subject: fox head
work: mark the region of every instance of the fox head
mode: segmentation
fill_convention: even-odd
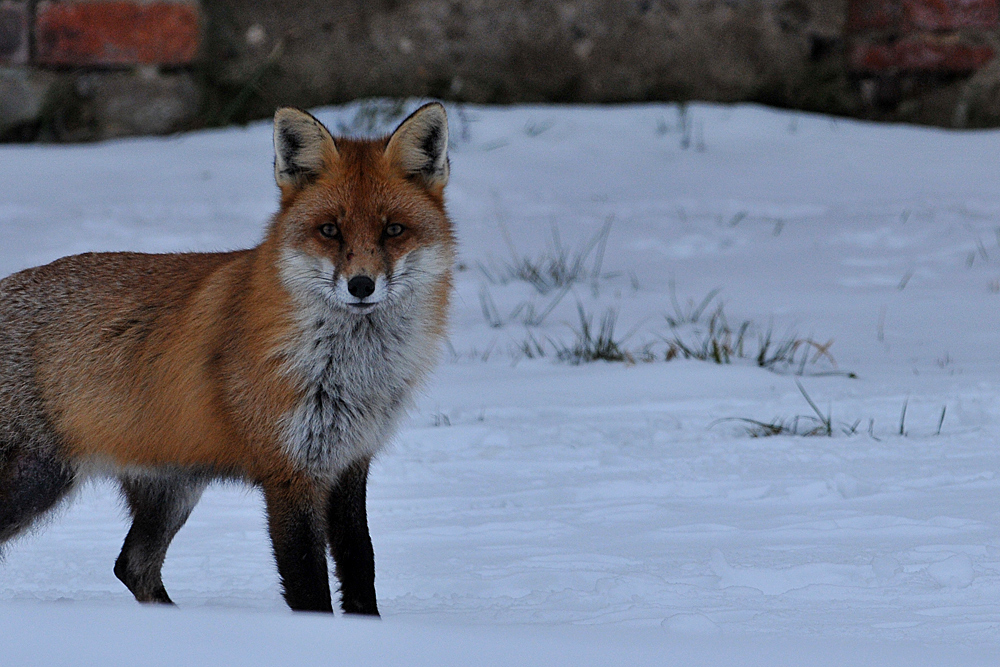
[[[397,304],[414,295],[444,300],[450,285],[455,243],[451,225],[444,208],[443,191],[449,176],[447,118],[442,104],[430,103],[413,112],[389,137],[367,140],[334,137],[314,116],[293,108],[279,108],[274,118],[275,178],[281,192],[281,207],[272,230],[279,246],[281,277],[294,294],[324,301],[333,308],[361,316]]]

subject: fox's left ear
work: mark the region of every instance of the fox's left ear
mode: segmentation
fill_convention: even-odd
[[[421,179],[427,188],[434,190],[442,190],[447,183],[449,177],[448,142],[448,132],[447,119],[444,107],[439,103],[429,103],[419,108],[399,125],[388,141],[385,152],[390,161],[396,164],[408,175]]]

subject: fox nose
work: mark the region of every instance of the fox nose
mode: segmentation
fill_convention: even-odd
[[[375,290],[375,282],[370,278],[363,275],[353,277],[349,280],[347,285],[349,293],[356,298],[363,299],[371,295]]]

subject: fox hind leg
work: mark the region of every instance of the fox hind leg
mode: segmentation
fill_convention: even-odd
[[[161,569],[169,546],[173,538],[186,521],[200,498],[207,483],[206,479],[180,476],[131,477],[121,478],[121,487],[132,516],[132,524],[114,567],[115,574],[133,594],[138,601],[173,604],[161,580]]]
[[[55,453],[54,448],[11,446],[5,447],[0,444],[0,544],[23,532],[38,518],[56,505],[72,488],[75,478],[74,470]]]

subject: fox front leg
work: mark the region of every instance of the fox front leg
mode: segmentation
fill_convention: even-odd
[[[364,460],[353,465],[341,474],[330,494],[327,505],[327,530],[332,553],[336,564],[336,573],[340,583],[341,605],[343,612],[378,616],[378,612],[374,582],[375,578],[374,555],[367,521],[366,504],[366,487],[369,469],[369,460]]]
[[[325,538],[312,485],[300,480],[287,481],[264,485],[264,493],[267,510],[269,531],[285,600],[292,610],[332,612]]]

